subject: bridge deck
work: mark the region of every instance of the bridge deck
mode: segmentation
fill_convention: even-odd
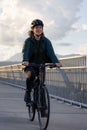
[[[34,122],[30,122],[28,119],[27,109],[23,100],[24,92],[24,90],[17,88],[4,84],[0,83],[0,130],[30,130],[30,129],[34,130],[38,130],[39,128],[37,116],[37,114]],[[50,121],[49,125],[48,130],[87,130],[87,111],[86,109],[82,109],[75,106],[72,106],[68,104],[65,104],[61,102],[54,100],[56,99],[51,99],[51,112]]]

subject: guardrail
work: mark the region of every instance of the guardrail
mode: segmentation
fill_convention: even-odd
[[[67,67],[80,66],[87,66],[87,55],[83,55],[81,56],[77,56],[64,58],[60,58],[60,60],[64,67],[69,66]]]
[[[50,93],[51,96],[60,100],[67,101],[67,102],[71,102],[71,104],[76,104],[82,106],[87,107],[87,66],[81,66],[77,67],[63,67],[60,69],[46,69],[46,84]],[[6,66],[0,67],[0,81],[6,82],[19,87],[25,88],[25,76],[22,70],[22,66],[19,64],[14,64],[16,65]]]
[[[83,66],[79,67],[81,66],[77,67],[64,67],[60,70],[51,70],[51,73],[49,69],[47,77],[46,79],[47,83],[48,84],[50,89],[49,90],[51,94],[51,95],[55,95],[55,97],[59,99],[64,101],[71,102],[71,104],[76,104],[82,106],[86,106],[87,108],[87,67],[81,67]]]

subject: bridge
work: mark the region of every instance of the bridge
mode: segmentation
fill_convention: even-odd
[[[30,129],[34,130],[38,130],[39,128],[38,120],[36,115],[34,122],[30,122],[28,119],[28,116],[27,109],[23,100],[24,94],[24,90],[19,88],[13,87],[13,86],[1,83],[0,84],[0,130],[30,130]],[[48,130],[87,130],[87,109],[83,109],[76,106],[73,106],[69,104],[51,98],[51,111],[50,120],[48,128]]]
[[[86,78],[87,76],[87,66],[75,66],[73,67],[63,67],[60,69],[46,69],[46,83],[50,94],[51,108],[50,122],[49,125],[48,130],[87,130],[87,82]],[[39,128],[38,120],[37,118],[37,114],[34,122],[29,122],[28,117],[27,109],[23,100],[24,96],[25,82],[25,77],[22,71],[22,67],[19,63],[14,65],[4,66],[0,67],[0,130],[5,130],[3,129],[11,130],[9,129],[15,130],[19,129],[24,130],[24,129],[29,130],[27,129],[38,130]]]

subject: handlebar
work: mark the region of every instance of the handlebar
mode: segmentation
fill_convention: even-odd
[[[42,64],[30,63],[29,62],[29,66],[32,67],[41,67],[42,68],[47,67],[52,68],[57,67],[55,63],[52,63]],[[58,68],[60,68],[59,66]]]

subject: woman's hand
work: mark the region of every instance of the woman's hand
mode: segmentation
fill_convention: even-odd
[[[58,67],[62,67],[62,64],[60,63],[56,63],[57,68]]]
[[[28,61],[24,61],[23,60],[22,65],[27,66],[29,66],[29,62]]]

